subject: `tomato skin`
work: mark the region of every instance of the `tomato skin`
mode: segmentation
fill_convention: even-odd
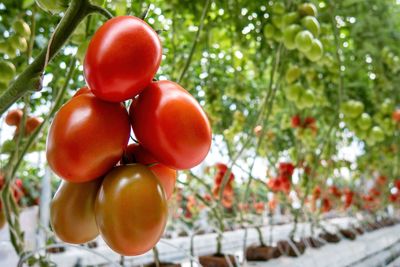
[[[136,137],[141,145],[154,156],[157,161],[171,168],[178,170],[191,168],[199,164],[207,155],[211,145],[211,128],[209,122],[205,113],[197,101],[184,89],[174,82],[168,81],[152,82],[148,88],[140,94],[136,101],[133,102],[130,108],[130,115],[132,127]]]
[[[38,127],[42,124],[43,120],[41,118],[35,117],[29,117],[26,122],[25,129],[26,134],[29,135],[34,132],[37,128]]]
[[[97,237],[99,233],[95,219],[94,208],[97,194],[102,182],[102,178],[84,183],[72,183],[65,181],[62,182],[52,200],[50,208],[51,216],[51,223],[53,230],[61,240],[68,243],[79,244],[85,243],[90,241]]]
[[[72,96],[75,97],[76,97],[83,94],[92,94],[91,90],[86,86],[81,88]]]
[[[168,210],[166,196],[164,191],[160,183],[153,173],[146,166],[139,164],[116,166],[105,178],[96,198],[95,211],[97,224],[102,237],[111,249],[120,254],[128,256],[140,255],[153,248],[160,238],[165,228]]]
[[[19,109],[15,109],[8,112],[5,119],[5,123],[10,126],[19,126],[20,123],[23,116],[23,111]]]
[[[93,180],[104,175],[108,171],[119,161],[128,143],[130,132],[129,118],[125,107],[119,103],[112,103],[103,101],[90,94],[84,94],[73,98],[66,103],[58,112],[55,117],[50,128],[47,140],[46,154],[49,165],[56,174],[67,181],[80,183]]]
[[[123,163],[140,163],[144,165],[153,165],[148,167],[154,174],[158,179],[162,185],[166,193],[167,199],[170,199],[175,187],[177,173],[176,170],[170,168],[164,165],[157,162],[149,152],[144,149],[141,145],[135,143],[131,143],[127,148],[124,154],[125,162]]]
[[[142,91],[145,87],[149,85],[158,69],[161,61],[162,49],[160,41],[156,32],[147,24],[141,19],[131,16],[120,16],[109,20],[102,26],[98,30],[94,35],[88,47],[84,63],[84,72],[87,83],[94,94],[103,100],[115,102],[120,102],[134,97]]]

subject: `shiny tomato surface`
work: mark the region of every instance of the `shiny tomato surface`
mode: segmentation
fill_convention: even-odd
[[[52,170],[60,177],[71,182],[84,182],[92,180],[102,176],[114,166],[120,159],[128,143],[130,132],[129,118],[125,107],[119,103],[112,103],[100,100],[91,94],[82,94],[71,99],[58,111],[53,121],[48,134],[46,154],[48,162]]]
[[[131,143],[127,148],[124,154],[124,159],[125,163],[140,163],[144,165],[149,165],[148,167],[155,175],[158,179],[162,185],[166,193],[167,199],[169,199],[174,191],[176,180],[177,173],[176,170],[170,168],[164,165],[157,162],[149,152],[144,149],[141,145],[135,143]]]
[[[97,30],[89,44],[84,63],[84,72],[87,83],[94,94],[98,97],[106,101],[119,102],[132,98],[141,92],[152,80],[160,65],[162,53],[162,49],[160,41],[157,34],[147,23],[140,19],[132,16],[120,16],[109,20]]]
[[[102,182],[102,178],[84,183],[72,183],[65,181],[62,182],[51,202],[50,211],[52,228],[56,235],[64,242],[76,244],[80,244],[88,242],[94,239],[99,233],[95,218],[94,207],[97,194]]]
[[[184,89],[174,82],[168,81],[158,81],[150,84],[133,102],[130,108],[130,115],[132,127],[136,137],[141,145],[154,156],[158,162],[174,169],[188,169],[197,165],[202,162],[208,153],[211,143],[211,128],[207,116],[195,98]]]
[[[142,254],[153,248],[160,238],[164,231],[167,219],[167,202],[165,193],[162,186],[156,177],[146,166],[139,164],[116,166],[105,178],[97,196],[95,208],[96,219],[101,235],[110,248],[121,255],[132,256]]]

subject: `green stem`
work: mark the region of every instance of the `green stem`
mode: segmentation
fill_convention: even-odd
[[[69,7],[60,22],[57,26],[53,36],[52,36],[50,45],[46,45],[44,49],[40,53],[26,69],[21,73],[17,77],[0,97],[0,116],[14,103],[29,91],[33,91],[40,90],[41,84],[41,77],[46,65],[46,55],[48,54],[48,62],[50,62],[67,41],[81,21],[89,14],[95,12],[102,12],[101,15],[106,15],[103,9],[90,4],[88,0],[72,0]],[[49,48],[49,53],[46,52]]]
[[[204,26],[205,17],[209,8],[211,1],[212,0],[206,0],[206,2],[203,8],[202,13],[200,20],[200,24],[196,33],[196,35],[192,45],[191,50],[189,54],[188,58],[182,71],[177,81],[177,83],[181,83],[188,69],[195,51],[197,44],[198,43],[200,34]]]
[[[154,246],[153,248],[153,252],[154,264],[155,262],[156,267],[160,267],[159,251],[158,250],[156,246]]]

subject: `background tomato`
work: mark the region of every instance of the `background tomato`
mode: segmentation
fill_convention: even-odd
[[[5,119],[5,123],[10,126],[18,126],[20,123],[23,116],[23,114],[22,110],[18,109],[14,109],[14,110],[9,111]]]
[[[118,253],[124,255],[138,255],[144,253],[153,248],[160,238],[165,228],[167,217],[167,202],[165,193],[159,181],[149,169],[143,165],[139,164],[134,164],[115,167],[105,178],[97,196],[95,208],[96,220],[101,234],[108,246]]]
[[[176,83],[169,81],[160,81],[153,83],[141,93],[136,101],[134,101],[130,108],[130,114],[132,126],[134,132],[141,145],[154,156],[157,161],[173,169],[186,169],[191,168],[199,164],[207,156],[211,143],[211,129],[206,115],[197,101],[185,90]]]
[[[95,218],[94,207],[97,194],[102,182],[102,178],[84,183],[72,183],[63,181],[59,187],[51,203],[50,209],[51,213],[51,223],[53,230],[62,241],[69,243],[79,244],[88,242],[95,238],[99,234]]]
[[[129,118],[125,107],[119,103],[112,103],[103,101],[90,94],[84,94],[73,98],[68,102],[58,111],[50,128],[47,141],[47,148],[46,153],[48,162],[53,171],[62,178],[72,182],[84,182],[92,180],[104,175],[109,170],[119,161],[128,142],[130,131]]]
[[[124,163],[140,163],[146,165],[153,165],[148,167],[155,175],[158,179],[162,185],[166,193],[167,199],[169,199],[174,191],[177,173],[176,170],[169,168],[164,165],[157,162],[149,152],[144,149],[141,145],[135,143],[131,143],[127,148],[124,154]]]
[[[161,43],[156,32],[142,20],[138,18],[130,16],[120,16],[107,21],[104,25],[100,27],[93,37],[88,48],[84,64],[84,72],[86,80],[90,88],[97,97],[108,101],[119,102],[132,98],[141,92],[152,80],[160,65],[162,53]]]

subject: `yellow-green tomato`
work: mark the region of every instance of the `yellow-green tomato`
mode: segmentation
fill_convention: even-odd
[[[296,48],[295,38],[297,34],[297,33],[301,31],[301,27],[300,26],[296,24],[292,24],[284,29],[283,32],[283,42],[286,48],[290,50],[291,50]]]
[[[294,102],[298,101],[304,90],[304,88],[299,84],[293,84],[288,86],[284,89],[285,93],[285,94],[288,100]]]
[[[317,39],[313,39],[311,43],[310,48],[307,52],[305,52],[306,57],[311,61],[315,62],[319,60],[323,57],[323,54],[324,52],[322,43]]]
[[[285,77],[287,83],[290,84],[294,82],[299,78],[301,74],[301,69],[297,66],[293,65],[291,66],[290,66],[286,72]]]
[[[311,3],[304,3],[300,5],[299,6],[298,10],[301,16],[312,16],[316,17],[318,14],[317,9],[315,5]]]
[[[26,22],[21,19],[15,20],[12,26],[16,34],[20,35],[20,36],[25,38],[29,38],[31,34],[31,31],[29,26]]]
[[[0,61],[0,82],[7,83],[11,80],[13,79],[16,74],[16,69],[14,65],[11,62],[7,61]]]
[[[316,37],[318,37],[320,33],[321,29],[320,30],[320,25],[318,21],[315,17],[311,16],[307,16],[303,18],[302,21],[301,20],[303,26],[308,30]]]
[[[96,219],[101,235],[110,248],[122,255],[131,256],[143,254],[154,247],[159,240],[164,231],[167,219],[167,202],[166,195],[162,186],[151,170],[145,166],[140,164],[134,164],[130,165],[117,166],[107,174],[99,191],[97,196],[95,209]]]
[[[295,37],[295,43],[298,50],[304,53],[310,51],[313,40],[313,36],[310,31],[306,30],[303,30],[303,31],[298,32]]]
[[[357,122],[358,127],[362,130],[367,130],[371,127],[372,123],[372,120],[369,114],[367,113],[362,113],[360,117]]]
[[[21,52],[25,52],[27,50],[28,44],[25,38],[22,37],[17,35],[12,35],[14,36],[10,37],[9,41],[14,49],[15,50],[19,50]]]
[[[51,218],[51,224],[54,232],[64,242],[76,244],[80,244],[88,242],[94,239],[99,234],[95,218],[94,208],[97,194],[102,182],[101,178],[89,182],[81,183],[74,183],[63,181],[55,194],[50,206]]]

